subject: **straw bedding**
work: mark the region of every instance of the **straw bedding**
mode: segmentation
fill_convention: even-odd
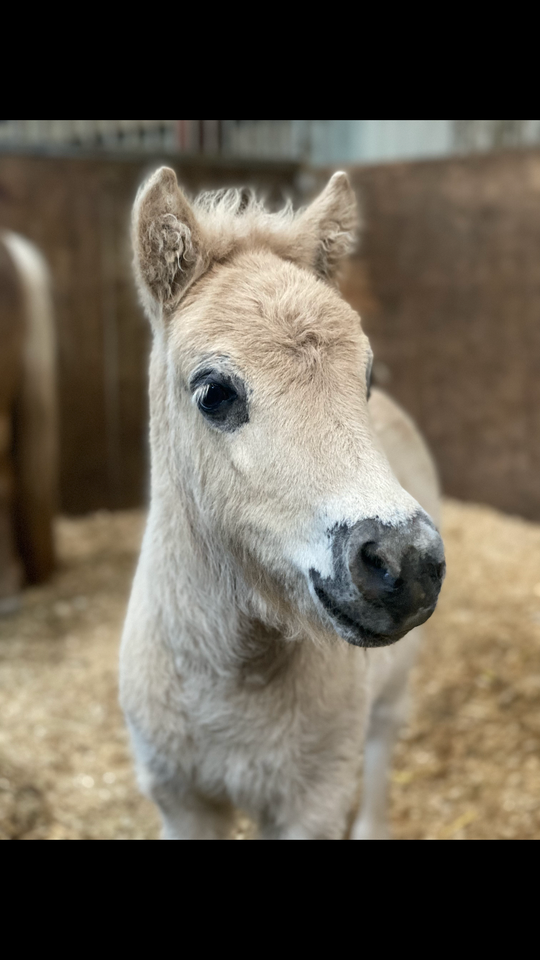
[[[396,839],[540,839],[540,526],[498,513],[490,508],[447,501],[443,512],[449,571],[438,611],[426,629],[425,645],[413,678],[410,720],[397,747],[391,787],[391,823]],[[130,512],[59,520],[57,530],[61,566],[51,585],[26,592],[20,612],[0,621],[0,839],[154,839],[160,834],[156,810],[137,793],[125,729],[117,701],[117,660],[119,636],[144,522],[142,513]],[[240,824],[237,838],[251,837],[247,824]]]

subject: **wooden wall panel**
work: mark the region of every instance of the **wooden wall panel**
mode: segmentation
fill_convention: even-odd
[[[145,174],[161,163],[163,158],[65,159],[25,156],[0,155],[0,225],[25,235],[40,247],[52,270],[58,322],[61,471],[61,507],[68,513],[136,506],[145,501],[147,482],[147,409],[146,386],[149,331],[136,300],[131,275],[129,239],[130,211],[136,191]],[[205,188],[250,184],[261,188],[275,201],[293,193],[297,169],[294,164],[248,164],[199,160],[176,163],[181,181],[193,193]]]
[[[362,314],[387,387],[420,424],[437,458],[445,492],[460,498],[487,503],[540,521],[540,152],[533,150],[435,162],[399,164],[352,170],[352,177],[364,208],[365,230],[360,252],[352,261],[343,285],[344,293]]]
[[[350,171],[363,204],[365,229],[360,253],[351,261],[342,290],[362,314],[388,388],[419,422],[435,453],[446,493],[478,501],[539,520],[540,512],[540,151],[532,150],[458,159],[357,168]],[[160,157],[138,160],[55,159],[4,155],[0,157],[0,225],[22,232],[41,247],[53,271],[58,317],[60,375],[62,508],[69,512],[135,506],[145,501],[147,478],[146,372],[149,335],[133,293],[128,236],[129,214],[134,194],[145,173],[159,163]],[[298,168],[293,165],[213,163],[202,160],[176,163],[181,180],[191,191],[229,184],[254,184],[274,197],[297,194]],[[302,175],[304,191],[323,184],[324,171]]]

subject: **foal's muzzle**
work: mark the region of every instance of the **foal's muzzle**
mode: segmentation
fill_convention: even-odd
[[[340,635],[353,644],[368,647],[389,645],[397,641],[411,630],[425,622],[434,612],[446,570],[443,542],[426,513],[419,511],[415,516],[397,526],[392,526],[375,519],[365,520],[351,527],[341,526],[332,531],[334,566],[334,576],[324,579],[315,569],[310,572],[311,582],[318,601]]]

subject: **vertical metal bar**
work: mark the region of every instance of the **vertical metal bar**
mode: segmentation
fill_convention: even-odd
[[[219,147],[219,136],[218,125],[220,123],[216,120],[205,120],[201,121],[203,132],[202,148],[204,153],[210,155],[214,155],[218,153]]]
[[[188,125],[189,121],[185,120],[177,120],[177,139],[178,147],[181,153],[187,152],[188,148]]]
[[[221,120],[221,152],[224,154],[230,154],[232,151],[232,147],[233,129],[235,121],[231,120]]]

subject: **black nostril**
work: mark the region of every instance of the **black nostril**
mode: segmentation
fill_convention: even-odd
[[[364,544],[361,550],[361,557],[364,564],[369,568],[378,571],[386,572],[386,566],[383,560],[377,552],[377,545],[373,542],[369,542]]]
[[[360,556],[364,569],[367,573],[373,584],[377,583],[385,588],[396,586],[396,582],[394,577],[388,568],[388,562],[384,556],[380,551],[380,545],[373,541],[369,541],[362,546],[360,552]]]
[[[443,562],[438,565],[437,570],[437,575],[440,580],[444,578],[446,571],[446,564],[447,563]]]

